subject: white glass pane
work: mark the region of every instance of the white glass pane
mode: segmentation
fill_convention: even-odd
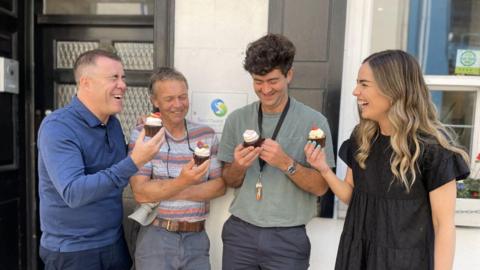
[[[471,91],[454,91],[432,90],[431,92],[433,101],[436,107],[440,121],[445,125],[455,131],[459,143],[468,149],[469,153],[471,151],[474,128],[474,114],[476,95],[478,93]]]
[[[82,1],[74,0],[44,0],[44,14],[64,14],[62,15],[71,14],[84,15],[88,14],[99,15],[153,15],[154,11],[154,0],[80,0]]]

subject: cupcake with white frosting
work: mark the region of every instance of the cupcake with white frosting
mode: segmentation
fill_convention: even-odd
[[[152,137],[162,128],[162,121],[160,117],[160,113],[158,111],[157,113],[153,113],[148,116],[145,121],[144,127],[145,131],[145,136]]]
[[[194,155],[193,153],[194,160],[196,165],[199,166],[204,162],[210,158],[210,149],[209,145],[202,142],[203,141],[199,141],[198,140],[197,145],[194,150]]]
[[[310,131],[308,135],[308,140],[314,142],[315,142],[316,145],[320,145],[323,149],[325,147],[326,139],[326,138],[325,134],[323,130],[315,126],[313,126]]]
[[[246,147],[252,146],[255,147],[260,147],[264,140],[265,139],[261,138],[255,130],[248,130],[248,129],[244,131],[243,136],[244,141],[243,146]]]

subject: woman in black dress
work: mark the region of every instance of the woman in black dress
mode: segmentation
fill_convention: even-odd
[[[438,120],[430,95],[417,62],[412,56],[400,50],[390,50],[373,54],[364,60],[358,73],[357,84],[353,94],[357,99],[360,117],[360,122],[355,128],[350,138],[342,144],[338,155],[349,166],[344,182],[337,178],[325,161],[325,156],[322,150],[309,142],[304,148],[309,164],[320,172],[334,193],[349,206],[338,250],[335,270],[352,269],[452,269],[455,243],[455,229],[454,220],[456,189],[455,180],[463,179],[469,174],[467,154],[453,143],[453,138]]]

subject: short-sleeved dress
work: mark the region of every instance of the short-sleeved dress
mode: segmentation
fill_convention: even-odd
[[[339,270],[368,269],[423,269],[433,269],[434,241],[434,233],[428,193],[453,179],[464,179],[469,173],[469,168],[465,161],[459,155],[447,150],[434,142],[424,146],[418,163],[419,167],[416,180],[409,194],[398,181],[392,181],[393,175],[390,169],[390,158],[393,150],[390,145],[390,136],[377,135],[373,141],[371,151],[366,162],[366,170],[362,169],[354,158],[358,147],[353,136],[342,144],[339,154],[340,158],[352,169],[353,175],[354,187],[338,249],[335,269]]]

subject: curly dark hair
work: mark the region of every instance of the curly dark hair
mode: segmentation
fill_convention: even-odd
[[[244,62],[244,69],[248,71],[251,74],[264,75],[278,68],[286,76],[289,70],[291,69],[295,54],[296,49],[292,42],[284,36],[279,34],[268,34],[248,45]]]

